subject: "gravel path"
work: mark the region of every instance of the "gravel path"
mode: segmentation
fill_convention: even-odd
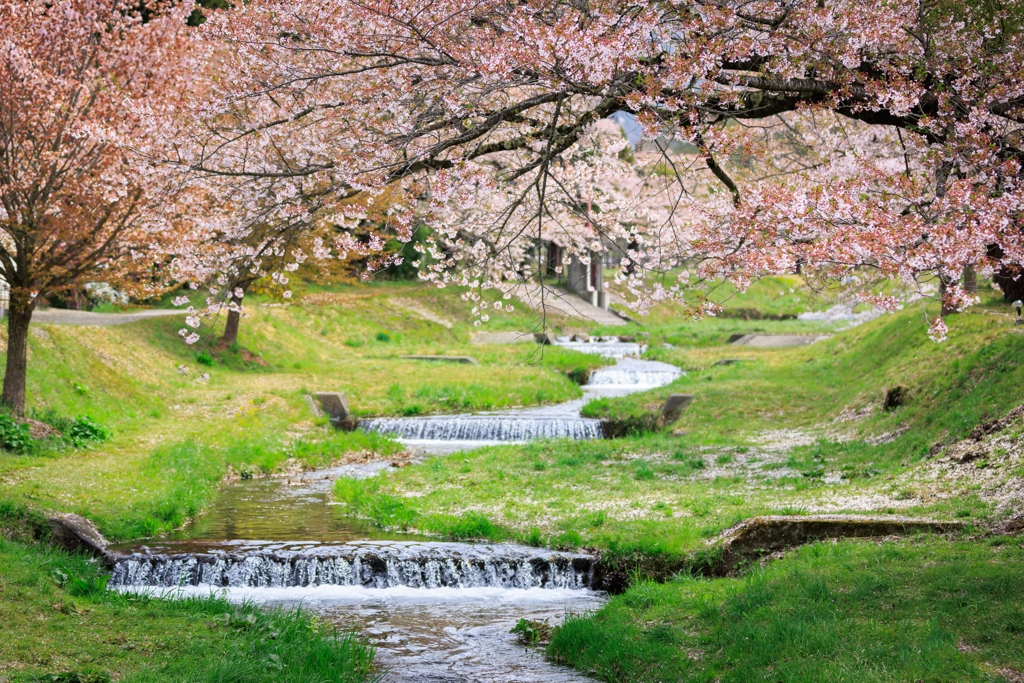
[[[609,311],[594,306],[578,296],[561,290],[545,287],[542,299],[540,287],[532,283],[518,287],[514,294],[525,304],[536,310],[540,310],[542,306],[555,313],[560,314],[575,320],[584,321],[594,324],[614,326],[625,325],[626,321]]]
[[[59,309],[39,309],[33,313],[32,324],[52,324],[86,326],[107,326],[131,323],[150,318],[186,314],[183,310],[152,309],[125,313],[99,313],[83,311]]]

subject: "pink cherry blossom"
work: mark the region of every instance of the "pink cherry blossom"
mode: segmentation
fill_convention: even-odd
[[[1001,30],[1004,10],[925,5],[919,0],[714,2],[465,2],[461,0],[253,0],[216,14],[196,34],[210,60],[143,154],[180,170],[183,185],[209,205],[204,236],[176,256],[176,273],[198,281],[285,272],[301,258],[365,258],[372,270],[404,260],[386,249],[389,238],[408,245],[421,225],[430,227],[420,276],[442,288],[450,284],[469,288],[468,305],[517,291],[543,270],[541,244],[561,246],[563,263],[610,257],[620,268],[613,284],[630,292],[632,305],[641,314],[660,301],[681,301],[694,316],[716,314],[707,285],[725,278],[741,290],[760,277],[805,268],[834,281],[868,270],[919,291],[940,281],[944,310],[958,310],[975,299],[959,282],[963,273],[992,273],[1010,297],[1024,282],[1023,184],[1024,50],[1018,33]],[[607,116],[626,111],[643,127],[644,146],[633,152]]]

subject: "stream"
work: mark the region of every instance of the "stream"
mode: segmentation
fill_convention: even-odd
[[[591,681],[578,672],[549,662],[537,650],[523,647],[509,631],[521,617],[558,623],[569,613],[591,612],[604,602],[604,593],[590,589],[595,559],[585,554],[506,544],[440,542],[413,535],[387,533],[346,515],[345,507],[331,504],[329,493],[336,477],[373,477],[389,467],[387,461],[336,467],[291,477],[245,481],[225,489],[208,512],[177,533],[156,541],[110,548],[122,555],[113,568],[110,585],[120,590],[143,590],[178,596],[223,591],[232,599],[310,610],[344,630],[355,630],[375,644],[385,682],[563,683]],[[463,415],[361,420],[360,428],[393,434],[417,453],[440,454],[479,446],[551,437],[601,438],[600,421],[580,417],[581,407],[594,397],[619,396],[668,384],[680,375],[678,367],[624,357],[613,366],[593,371],[582,398],[552,406]],[[611,355],[610,342],[571,342],[582,350]]]

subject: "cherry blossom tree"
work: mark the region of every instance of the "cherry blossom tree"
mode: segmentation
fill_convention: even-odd
[[[164,282],[155,272],[185,237],[190,220],[182,209],[189,190],[175,185],[176,176],[133,155],[129,148],[153,135],[149,125],[178,100],[198,49],[189,45],[185,21],[190,8],[148,10],[145,23],[136,0],[12,0],[0,2],[0,170],[0,274],[10,287],[4,402],[19,415],[24,411],[28,330],[36,303],[48,295],[78,287],[87,280],[103,280],[134,294],[153,294]]]
[[[812,266],[837,277],[866,266],[911,282],[937,277],[946,314],[975,300],[961,274],[992,268],[1008,295],[1020,288],[1024,81],[1020,4],[950,0],[600,0],[583,3],[572,0],[254,0],[214,17],[199,30],[229,72],[183,108],[171,160],[197,180],[249,199],[238,204],[257,207],[240,225],[256,225],[267,210],[301,216],[311,200],[343,230],[332,254],[379,247],[381,240],[355,245],[352,229],[372,218],[385,234],[407,240],[417,220],[432,226],[428,278],[471,286],[477,300],[522,278],[522,257],[549,230],[560,231],[572,252],[606,248],[627,239],[620,277],[636,292],[639,310],[667,296],[688,300],[697,312],[714,312],[714,306],[686,288],[722,276],[742,287],[759,276]],[[653,178],[651,173],[607,213],[587,197],[587,177],[613,172],[615,158],[590,143],[596,122],[618,111],[634,114],[649,140],[683,141],[696,151],[688,156],[663,155],[676,189],[670,211],[635,220]],[[358,193],[374,199],[397,188],[402,199],[378,205],[345,203]],[[791,129],[787,168],[775,170],[782,129]],[[651,268],[681,273],[673,286],[650,285]],[[940,338],[946,324],[937,316],[931,333]]]

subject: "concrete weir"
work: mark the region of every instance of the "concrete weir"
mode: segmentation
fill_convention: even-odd
[[[134,554],[114,557],[110,585],[161,587],[190,586],[232,587],[272,587],[358,586],[379,589],[403,587],[431,589],[448,588],[486,588],[525,589],[540,588],[585,589],[593,583],[595,558],[584,554],[559,552],[523,546],[434,542],[366,541],[333,546],[238,553],[227,549],[204,553]]]

